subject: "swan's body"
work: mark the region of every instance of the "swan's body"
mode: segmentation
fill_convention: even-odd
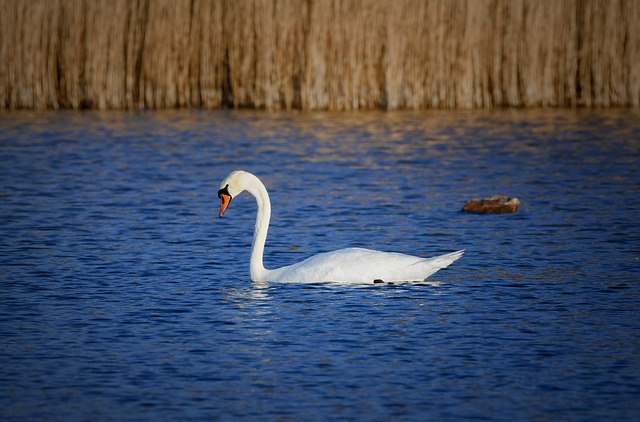
[[[221,200],[220,217],[222,217],[231,199],[245,190],[255,197],[258,207],[250,264],[250,275],[253,282],[293,282],[300,283],[329,282],[352,283],[399,282],[422,281],[440,269],[446,267],[461,257],[464,251],[455,252],[431,258],[424,258],[398,253],[383,252],[358,248],[343,249],[319,254],[293,265],[271,270],[266,269],[263,264],[263,256],[271,212],[270,200],[266,189],[260,180],[252,174],[242,171],[236,171],[229,174],[222,183],[218,195]]]

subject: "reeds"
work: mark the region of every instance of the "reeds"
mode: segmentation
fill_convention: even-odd
[[[228,107],[252,107],[269,109],[340,110],[381,108],[388,109],[585,106],[589,107],[640,106],[640,3],[636,0],[143,0],[0,0],[0,109],[74,108],[121,109],[185,107],[215,108]]]

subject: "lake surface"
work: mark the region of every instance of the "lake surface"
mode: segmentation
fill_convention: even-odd
[[[497,110],[472,112],[267,113],[246,111],[94,112],[0,113],[0,417],[3,421],[58,420],[176,421],[225,420],[277,421],[352,420],[549,420],[639,420],[640,407],[640,111]],[[247,194],[234,199],[223,220],[217,218],[219,182],[234,169],[246,169],[261,177],[270,192],[274,212],[265,255],[266,267],[285,266],[319,252],[352,246],[430,256],[466,248],[462,259],[418,285],[333,286],[328,284],[254,286],[247,275],[256,204]],[[475,215],[459,212],[465,201],[497,194],[519,197],[521,210],[514,215]]]

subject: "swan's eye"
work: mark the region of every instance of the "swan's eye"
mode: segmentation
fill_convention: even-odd
[[[222,193],[223,194],[229,196],[231,199],[231,196],[228,191],[228,185],[229,187],[228,183],[226,186],[218,191],[218,198],[221,198]]]

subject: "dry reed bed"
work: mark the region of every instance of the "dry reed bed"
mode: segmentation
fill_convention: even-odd
[[[119,109],[182,107],[254,107],[270,109],[369,109],[474,108],[504,106],[576,106],[599,107],[640,106],[640,1],[634,0],[173,0],[0,0],[0,109],[82,108]]]

